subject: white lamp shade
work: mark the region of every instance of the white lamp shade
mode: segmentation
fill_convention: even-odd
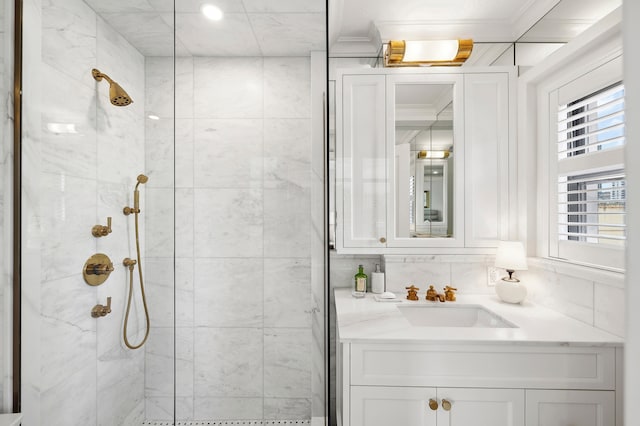
[[[511,270],[528,270],[526,255],[524,245],[519,241],[499,241],[496,256],[495,267]]]

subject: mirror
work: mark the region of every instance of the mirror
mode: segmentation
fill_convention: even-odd
[[[395,137],[396,177],[395,181],[396,201],[396,237],[403,238],[453,237],[453,173],[454,153],[453,122],[453,84],[397,83],[395,87]]]

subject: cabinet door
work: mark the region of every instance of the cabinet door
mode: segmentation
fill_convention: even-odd
[[[440,405],[437,414],[437,426],[524,426],[524,389],[477,389],[455,388],[438,388],[438,401]]]
[[[338,248],[372,248],[386,246],[386,159],[385,136],[385,75],[344,75],[338,86],[342,101],[337,107],[337,129],[341,134],[336,149],[336,201],[337,211],[342,213],[342,217],[338,218],[336,242]]]
[[[495,247],[498,240],[509,238],[510,211],[515,212],[515,197],[509,197],[514,193],[516,181],[515,166],[510,167],[510,163],[515,164],[515,104],[514,94],[516,89],[510,86],[510,74],[506,72],[499,73],[465,74],[464,80],[465,90],[464,96],[465,118],[465,247]]]
[[[615,391],[572,391],[550,390],[526,390],[526,426],[608,426],[615,425]]]
[[[428,406],[430,399],[436,401],[436,388],[377,387],[357,386],[351,386],[351,405],[350,426],[392,426],[396,425],[409,426],[436,426],[436,412]]]

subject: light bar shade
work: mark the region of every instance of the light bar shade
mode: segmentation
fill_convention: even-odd
[[[389,41],[385,55],[385,66],[390,67],[415,66],[459,66],[463,64],[470,55],[473,47],[473,41],[470,39],[462,40],[442,40],[420,41],[393,40]]]

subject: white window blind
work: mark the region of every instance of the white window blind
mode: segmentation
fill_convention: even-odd
[[[558,156],[557,173],[557,237],[560,244],[584,244],[602,246],[623,247],[626,236],[625,214],[626,208],[626,182],[623,162],[624,136],[624,85],[620,82],[579,99],[558,106],[557,115],[557,150]]]

